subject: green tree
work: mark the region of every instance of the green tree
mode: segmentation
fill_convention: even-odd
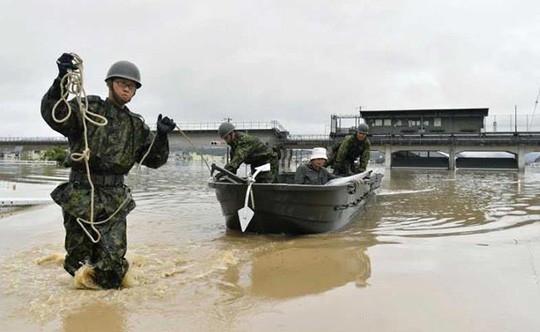
[[[52,147],[44,151],[42,155],[42,159],[45,160],[52,160],[56,161],[60,163],[63,162],[67,155],[68,151],[64,147],[60,147],[59,146],[55,147]]]

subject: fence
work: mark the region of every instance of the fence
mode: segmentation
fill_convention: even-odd
[[[540,115],[536,116],[527,114],[525,115],[515,115],[508,114],[504,115],[495,115],[487,116],[484,120],[484,127],[486,132],[540,132]]]
[[[237,130],[276,130],[282,132],[287,132],[287,130],[277,121],[274,120],[269,122],[231,122]],[[177,123],[178,127],[183,130],[200,130],[217,131],[222,122],[202,122],[200,123]],[[154,123],[150,128],[155,129],[156,125]]]

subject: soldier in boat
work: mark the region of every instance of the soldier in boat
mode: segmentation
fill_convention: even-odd
[[[229,162],[223,168],[235,174],[242,163],[249,164],[251,168],[251,173],[254,173],[256,167],[269,163],[271,164],[271,170],[268,172],[261,172],[257,177],[257,182],[274,183],[277,181],[278,167],[278,159],[272,148],[264,144],[256,137],[237,131],[232,123],[228,122],[224,122],[219,126],[218,131],[219,136],[230,146]],[[220,178],[225,174],[221,173],[215,177]]]
[[[360,173],[365,171],[369,162],[370,156],[371,144],[367,136],[369,130],[369,126],[363,123],[357,126],[355,133],[353,135],[349,135],[332,147],[332,154],[326,166],[332,166],[334,175],[347,176]],[[355,161],[359,158],[358,166],[355,165]]]

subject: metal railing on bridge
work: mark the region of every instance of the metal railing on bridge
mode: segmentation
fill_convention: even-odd
[[[281,132],[288,132],[283,125],[282,125],[277,121],[274,120],[269,122],[231,122],[237,130],[243,131],[250,130],[275,130]],[[178,127],[184,131],[196,130],[201,131],[217,131],[222,122],[202,122],[198,123],[177,123]],[[150,125],[151,129],[156,130],[156,124]]]
[[[370,135],[369,139],[372,145],[398,145],[402,146],[435,145],[465,145],[476,146],[481,145],[485,146],[502,145],[517,145],[540,146],[540,132],[514,133],[516,132],[492,132],[488,133],[479,133],[433,134],[384,135]],[[328,146],[339,140],[330,138],[329,135],[289,135],[287,138],[278,140],[278,144],[284,147],[295,148],[307,148],[319,145],[324,146]]]
[[[315,134],[311,135],[289,135],[287,138],[287,140],[292,141],[298,141],[311,140],[315,141],[320,140],[330,140],[330,139],[329,135]]]
[[[21,144],[33,144],[37,145],[44,144],[63,144],[68,142],[67,137],[58,136],[60,137],[0,137],[0,144],[12,144],[16,143]]]
[[[540,145],[540,132],[530,133],[499,132],[495,133],[468,134],[461,133],[459,134],[442,134],[438,135],[430,134],[421,135],[417,134],[411,135],[375,135],[369,137],[371,143],[377,145],[465,145],[506,145],[504,144],[516,145],[520,144],[525,145]]]

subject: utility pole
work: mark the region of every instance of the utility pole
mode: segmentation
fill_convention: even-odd
[[[228,164],[229,162],[229,158],[230,148],[228,144],[226,146],[226,163]],[[228,117],[227,117],[223,119],[227,121],[225,122],[231,122],[232,118]]]
[[[539,89],[535,103],[532,114],[530,120],[529,128],[530,127],[532,129],[534,115],[539,102],[540,94],[540,89]]]
[[[514,120],[515,124],[514,124],[515,126],[515,133],[517,133],[517,105],[515,105],[515,122]]]

